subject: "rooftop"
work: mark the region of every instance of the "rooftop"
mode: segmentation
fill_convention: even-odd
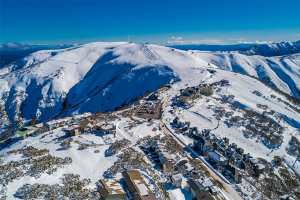
[[[102,179],[101,181],[100,179],[101,186],[105,188],[108,192],[110,194],[125,194],[125,193],[122,187],[119,182],[118,182],[114,179]]]
[[[141,196],[145,196],[150,194],[150,191],[144,180],[141,175],[139,171],[137,170],[128,170],[130,171],[126,171],[126,172],[128,175],[131,181],[136,185],[137,189]]]

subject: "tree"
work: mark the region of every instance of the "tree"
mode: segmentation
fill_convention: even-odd
[[[200,90],[200,94],[204,95],[205,96],[211,96],[213,94],[213,90],[212,86],[201,86]]]
[[[300,154],[298,154],[292,166],[293,168],[295,166],[296,162],[300,160]]]

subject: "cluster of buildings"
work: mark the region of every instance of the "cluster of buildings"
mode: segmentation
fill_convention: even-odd
[[[230,85],[228,80],[220,80],[220,81],[209,84],[202,84],[195,86],[188,87],[180,90],[180,95],[175,98],[174,105],[181,107],[185,107],[187,106],[187,102],[191,99],[195,99],[200,97],[202,95],[206,96],[210,96],[213,94],[214,90],[214,88],[220,86],[220,87],[224,87]]]
[[[0,135],[0,144],[6,142],[14,137],[14,139],[19,138],[25,138],[32,135],[42,133],[63,127],[68,127],[63,129],[69,136],[76,136],[82,133],[87,132],[98,131],[103,133],[101,134],[115,134],[115,125],[108,123],[103,120],[99,120],[96,115],[92,116],[92,115],[87,113],[77,117],[67,117],[59,119],[49,121],[45,123],[30,124],[23,126],[19,128],[10,128]]]
[[[192,167],[187,159],[183,158],[180,159],[180,156],[173,153],[173,154],[168,151],[168,148],[165,143],[160,142],[160,140],[153,140],[145,143],[140,146],[142,150],[147,156],[155,165],[155,168],[159,168],[163,174],[167,176],[167,182],[164,183],[167,185],[169,196],[175,200],[174,195],[176,196],[178,194],[184,197],[183,191],[187,192],[193,199],[200,200],[213,200],[222,199],[219,190],[216,185],[212,182],[210,178],[205,177],[207,178],[191,175],[195,172],[193,167]],[[179,200],[183,198],[178,197]],[[169,188],[171,184],[171,189]]]
[[[89,118],[85,118],[79,122],[79,124],[72,125],[69,127],[64,129],[67,135],[72,136],[77,136],[81,134],[81,133],[88,132],[98,131],[103,133],[104,135],[109,134],[114,134],[114,136],[116,132],[116,128],[115,125],[103,122],[103,121],[98,122],[98,121]]]
[[[40,129],[43,128],[43,124],[35,124],[37,125],[27,126],[20,128],[16,131],[16,135],[17,137],[21,137],[24,138],[32,135],[36,133],[41,132]]]
[[[136,108],[135,115],[141,118],[148,119],[160,119],[161,116],[162,104],[160,100],[149,100],[147,101],[142,101],[140,105]]]
[[[157,165],[160,167],[163,172],[167,173],[172,171],[176,163],[175,156],[174,154],[170,154],[167,149],[166,146],[158,141],[153,141],[152,143],[145,145],[139,146],[148,157],[151,160]]]
[[[30,136],[48,131],[50,129],[44,123],[40,123],[38,124],[24,126],[15,130],[11,128],[8,129],[3,132],[0,136],[0,144],[13,139],[14,136],[14,139],[23,139]]]
[[[209,177],[204,178],[200,178],[196,179],[191,178],[185,179],[181,174],[177,174],[170,177],[174,188],[168,193],[171,193],[179,189],[180,190],[184,190],[188,192],[189,192],[190,197],[195,200],[214,200],[223,199],[221,193],[220,195],[219,189],[212,181]]]
[[[99,181],[99,189],[102,199],[107,200],[123,200],[127,199],[128,195],[131,199],[136,200],[156,200],[156,198],[152,191],[150,189],[149,185],[146,183],[139,170],[127,170],[122,173],[123,177],[121,181],[119,181],[115,179],[103,179]]]
[[[155,200],[157,199],[155,195],[150,188],[150,185],[146,183],[139,170],[126,170],[122,172],[122,178],[118,180],[116,179],[101,179],[99,182],[99,191],[101,196],[103,200],[123,200],[127,199],[140,200]],[[195,200],[217,200],[222,199],[222,194],[221,196],[219,190],[209,178],[189,179],[185,179],[181,174],[171,175],[171,182],[173,186],[172,191],[184,189]]]
[[[193,179],[189,179],[188,182],[188,187],[193,199],[198,200],[214,200],[218,199],[218,195],[219,191],[209,178],[205,178],[207,179],[196,179],[198,180]]]
[[[261,164],[255,159],[248,154],[245,154],[243,149],[238,147],[235,143],[229,143],[229,139],[225,137],[223,138],[219,138],[208,129],[204,129],[200,133],[196,127],[190,127],[190,123],[180,122],[178,118],[175,118],[171,125],[179,132],[186,135],[194,140],[193,146],[192,146],[195,151],[206,158],[206,159],[213,167],[219,171],[229,179],[237,183],[241,183],[242,173],[243,171],[252,176],[257,177],[264,171],[265,165]]]

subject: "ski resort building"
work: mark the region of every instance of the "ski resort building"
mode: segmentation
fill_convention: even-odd
[[[218,193],[210,179],[200,180],[190,179],[188,180],[189,190],[192,194],[192,198],[196,200],[214,200],[218,199]]]
[[[142,102],[142,103],[137,109],[135,115],[141,118],[150,119],[160,119],[161,115],[162,103],[158,100],[154,101],[148,101]]]
[[[74,125],[72,126],[64,129],[64,130],[68,136],[77,136],[81,134],[81,130],[82,130],[79,125]]]
[[[175,163],[175,161],[173,157],[173,155],[171,155],[163,145],[159,144],[158,145],[157,149],[157,153],[159,157],[159,161],[161,166],[162,171],[166,172],[170,172],[172,169]]]
[[[35,132],[39,129],[37,127],[33,126],[26,126],[28,127],[23,127],[21,128],[16,131],[16,135],[19,137],[23,137],[24,138],[29,136],[35,133],[37,133]]]
[[[79,124],[81,130],[85,132],[92,131],[94,127],[94,121],[90,120],[92,119],[87,118],[82,120],[81,120]]]
[[[177,188],[181,188],[183,177],[183,175],[181,174],[176,174],[171,176],[171,181],[173,185]]]
[[[99,181],[100,188],[100,192],[101,196],[104,200],[124,200],[126,195],[126,194],[119,182],[113,179],[103,179]]]
[[[154,195],[151,191],[138,170],[128,170],[130,171],[125,171],[122,173],[128,190],[132,196],[133,200],[154,200],[156,199]]]

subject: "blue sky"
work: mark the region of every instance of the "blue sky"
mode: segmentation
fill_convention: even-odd
[[[168,42],[187,43],[224,43],[243,42],[261,40],[270,40],[275,41],[300,39],[300,0],[295,0],[0,0],[0,43],[11,42],[44,43],[60,43],[96,41],[113,41],[128,40],[138,42],[149,42],[164,43]]]

